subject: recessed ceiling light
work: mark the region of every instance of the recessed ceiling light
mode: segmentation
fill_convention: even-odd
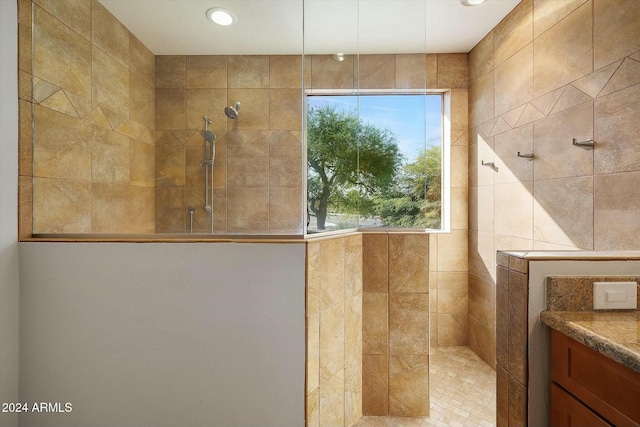
[[[475,6],[483,3],[487,0],[460,0],[461,4],[465,6]]]
[[[223,8],[215,7],[207,10],[206,15],[209,20],[219,25],[224,26],[229,26],[237,22],[236,16],[230,11]]]
[[[343,62],[345,59],[344,53],[340,52],[335,54],[334,55],[333,57],[336,61]]]

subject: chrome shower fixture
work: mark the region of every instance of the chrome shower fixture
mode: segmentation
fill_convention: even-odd
[[[240,108],[241,106],[240,102],[236,102],[233,106],[230,106],[226,107],[224,111],[226,116],[230,119],[235,119],[238,117]]]

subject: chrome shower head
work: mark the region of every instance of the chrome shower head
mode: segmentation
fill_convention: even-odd
[[[241,102],[237,102],[232,106],[230,106],[226,107],[224,111],[226,116],[230,119],[235,119],[238,117],[241,104],[239,103]]]

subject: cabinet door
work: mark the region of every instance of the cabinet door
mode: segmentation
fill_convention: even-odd
[[[584,405],[554,383],[551,383],[551,404],[550,427],[601,427],[612,426],[597,415]]]

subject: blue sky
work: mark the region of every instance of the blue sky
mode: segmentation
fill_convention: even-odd
[[[348,95],[344,96],[336,95],[327,96],[321,95],[307,97],[309,107],[331,105],[340,110],[358,112],[362,121],[390,131],[395,135],[400,149],[409,163],[425,148],[425,141],[429,146],[441,144],[441,111],[442,99],[440,95],[403,95]]]

